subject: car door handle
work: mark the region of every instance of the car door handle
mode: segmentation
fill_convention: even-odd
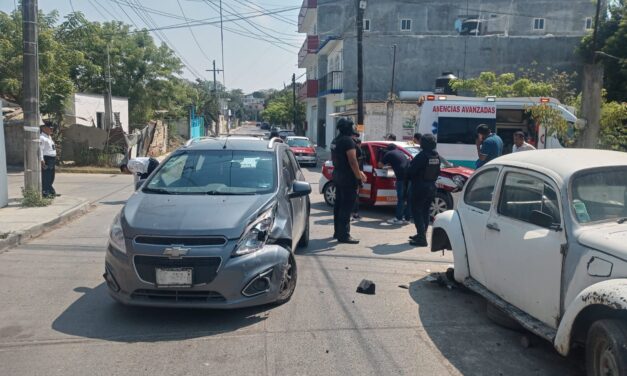
[[[500,232],[500,228],[499,228],[498,224],[494,223],[487,223],[486,227],[491,230],[493,230],[499,232]]]

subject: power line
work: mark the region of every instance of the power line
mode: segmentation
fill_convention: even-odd
[[[279,15],[270,15],[270,17],[291,25],[293,26],[297,26],[299,25],[292,20],[286,18]],[[234,0],[237,2],[245,6],[250,9],[252,9],[256,11],[265,11],[263,12],[269,11],[265,8],[260,6],[261,5],[254,4],[258,7],[254,7],[246,3],[239,0]]]
[[[199,43],[192,28],[187,27],[189,30],[195,43],[204,57],[208,60],[210,61],[211,60],[204,51],[200,44]],[[187,23],[189,24],[189,21],[186,16],[182,6],[180,2],[180,0],[177,0],[177,3],[186,22]]]

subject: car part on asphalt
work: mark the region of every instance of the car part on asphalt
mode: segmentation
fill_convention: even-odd
[[[357,288],[356,292],[359,293],[363,294],[374,295],[375,293],[376,287],[375,283],[369,280],[363,279],[365,280],[362,280]]]

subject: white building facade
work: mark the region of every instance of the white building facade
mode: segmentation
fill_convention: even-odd
[[[76,93],[70,105],[66,114],[66,120],[70,123],[96,127],[101,129],[105,129],[105,100],[104,95],[96,94]],[[113,120],[116,127],[121,127],[125,133],[129,133],[129,119],[128,98],[114,96],[112,99],[112,106]]]

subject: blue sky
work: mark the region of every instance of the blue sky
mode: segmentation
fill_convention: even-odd
[[[258,89],[283,88],[284,83],[290,84],[292,72],[299,76],[304,71],[297,69],[297,55],[305,35],[297,33],[298,10],[302,0],[222,0],[224,25],[224,77],[219,76],[218,81],[225,79],[228,89],[239,88],[248,93]],[[56,9],[62,17],[73,10],[83,12],[91,21],[109,21],[114,19],[143,28],[153,28],[144,22],[155,23],[159,27],[186,23],[184,17],[193,24],[195,20],[213,19],[219,17],[219,0],[38,0],[39,8],[46,12]],[[212,73],[204,70],[210,69],[214,58],[217,68],[222,68],[219,24],[192,26],[194,37],[188,27],[164,30],[160,36],[155,32],[150,32],[158,44],[161,37],[167,38],[169,47],[177,49],[176,53],[187,65],[182,76],[192,80],[199,76],[205,79],[212,79]],[[9,12],[13,11],[18,0],[0,0],[0,11]],[[272,15],[250,17],[269,11],[285,10],[289,8],[297,8]],[[237,19],[237,15],[250,18],[245,21]]]

